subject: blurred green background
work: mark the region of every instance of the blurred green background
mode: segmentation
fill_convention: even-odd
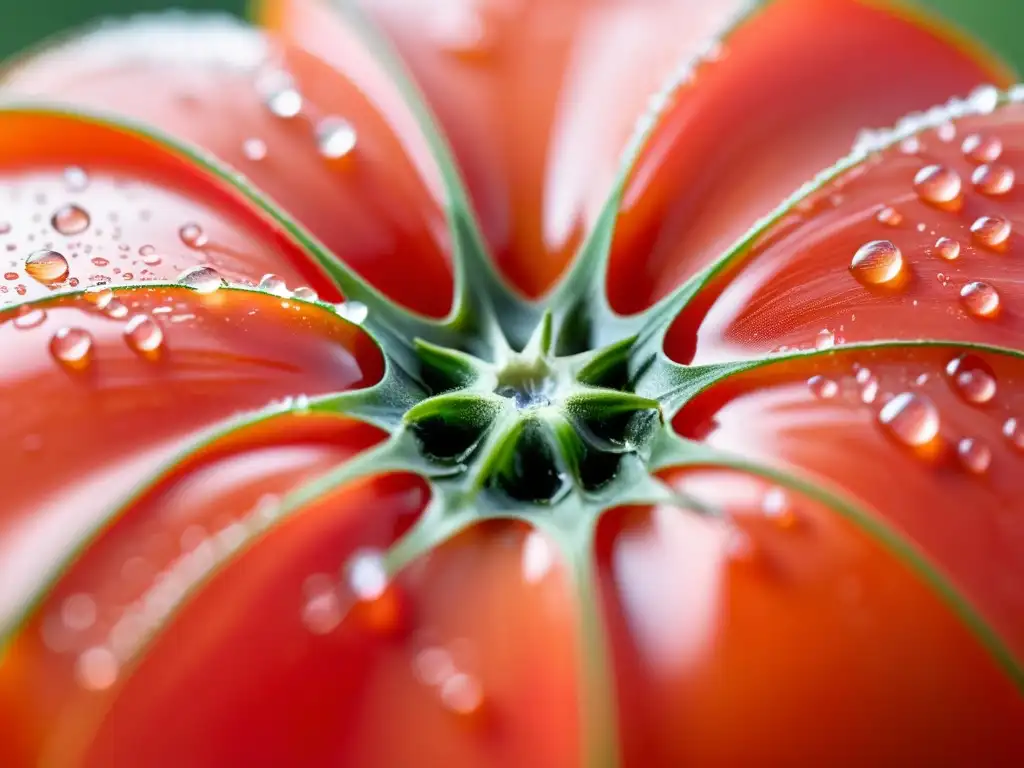
[[[216,8],[243,14],[247,0],[92,0],[29,0],[23,3],[16,0],[0,0],[6,8],[0,12],[0,56],[4,56],[55,32],[79,25],[92,18],[171,7],[198,9]],[[927,7],[937,11],[971,31],[1015,66],[1018,72],[1024,71],[1024,0],[888,0]],[[717,0],[691,0],[696,3],[714,2]],[[886,0],[863,0],[878,3]],[[872,52],[881,56],[885,52]]]

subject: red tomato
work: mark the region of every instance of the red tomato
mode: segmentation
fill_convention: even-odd
[[[0,489],[0,766],[457,766],[1014,765],[1024,763],[1024,356],[1024,192],[1024,99],[1001,64],[934,24],[857,0],[779,0],[752,10],[744,0],[360,0],[263,0],[253,27],[219,17],[159,14],[96,28],[16,60],[0,77],[0,245],[7,261],[0,291]]]

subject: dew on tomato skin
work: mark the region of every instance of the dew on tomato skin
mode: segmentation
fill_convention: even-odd
[[[267,154],[267,147],[265,142],[257,138],[249,138],[244,141],[242,146],[243,154],[249,161],[257,162],[266,158]]]
[[[116,681],[120,670],[118,660],[110,649],[101,646],[97,646],[84,651],[78,658],[75,669],[76,677],[80,686],[88,691],[101,691],[110,688]]]
[[[995,378],[983,370],[978,369],[960,371],[955,378],[955,384],[958,392],[965,401],[974,404],[982,404],[990,402],[996,394],[997,388]]]
[[[128,316],[129,312],[128,308],[119,298],[112,298],[106,305],[103,311],[107,316],[113,319],[122,319]]]
[[[283,278],[275,274],[265,274],[258,284],[258,288],[271,294],[277,296],[284,298],[290,296],[286,283]]]
[[[956,260],[960,254],[961,247],[959,242],[949,237],[939,237],[935,244],[935,251],[936,255],[945,260],[950,261]]]
[[[88,360],[92,350],[93,342],[92,336],[85,330],[75,327],[63,327],[54,334],[50,342],[50,350],[55,359],[66,366],[75,367],[85,364]]]
[[[65,183],[69,191],[78,192],[85,190],[88,186],[89,180],[87,173],[81,167],[75,166],[70,166],[64,170],[64,177]]]
[[[9,271],[4,273],[4,278],[9,281],[19,280],[20,275],[18,272]]]
[[[823,329],[815,336],[815,348],[818,350],[823,350],[828,349],[834,346],[836,342],[835,334],[830,329]]]
[[[342,318],[356,325],[360,325],[366,320],[369,311],[367,306],[363,303],[358,301],[350,300],[336,305],[336,311]]]
[[[292,291],[292,297],[311,302],[317,301],[319,297],[315,290],[306,286],[301,286]]]
[[[522,571],[524,579],[527,583],[535,584],[541,582],[550,571],[554,563],[554,552],[548,539],[544,534],[533,530],[526,538],[522,550]]]
[[[899,276],[903,268],[903,257],[899,248],[889,240],[874,240],[863,245],[854,254],[849,269],[862,284],[880,285],[892,282]]]
[[[50,219],[50,223],[61,235],[79,235],[87,230],[92,222],[87,211],[79,205],[65,205],[58,209]]]
[[[93,257],[90,261],[94,266],[101,267],[109,266],[109,260],[105,258],[101,257]]]
[[[190,222],[181,226],[179,230],[179,237],[183,244],[192,249],[200,249],[208,244],[208,237],[198,224]]]
[[[955,200],[960,196],[962,188],[962,180],[956,171],[941,165],[929,165],[920,169],[915,176],[913,183],[919,197],[925,202],[934,205],[947,205]]]
[[[947,142],[947,143],[952,141],[956,138],[957,132],[956,126],[953,122],[948,121],[943,123],[936,128],[936,134],[940,141]]]
[[[57,251],[45,249],[32,252],[26,259],[24,265],[26,273],[38,282],[45,284],[50,284],[64,281],[68,276],[70,268],[66,257]]]
[[[785,528],[791,528],[797,521],[796,514],[785,491],[779,487],[772,487],[764,494],[761,504],[761,510],[766,517],[780,527]]]
[[[890,206],[884,206],[876,213],[876,220],[885,225],[895,227],[902,223],[904,217],[900,213]]]
[[[161,257],[154,246],[150,245],[143,245],[139,250],[139,255],[141,256],[143,263],[149,266],[155,266],[160,264],[162,260]]]
[[[977,439],[964,437],[958,442],[957,449],[958,459],[963,467],[974,474],[984,474],[988,469],[991,463],[992,454],[988,446]]]
[[[213,293],[224,285],[225,281],[217,270],[209,266],[197,266],[186,270],[177,278],[179,283],[203,294]]]
[[[1018,418],[1014,417],[1010,417],[1004,423],[1002,427],[1003,434],[1014,447],[1020,450],[1024,451],[1024,426]]]
[[[336,584],[327,574],[316,574],[307,578],[303,586],[305,600],[302,610],[302,622],[312,634],[323,635],[329,634],[340,625],[342,618],[342,611]]]
[[[291,76],[287,73],[280,70],[272,70],[264,73],[258,78],[257,87],[262,94],[264,103],[271,113],[277,117],[285,119],[290,119],[299,115],[303,106],[303,97],[297,89]]]
[[[456,672],[445,679],[439,687],[439,696],[444,707],[453,713],[463,716],[469,716],[478,712],[482,707],[484,700],[482,684],[478,678],[463,672]]]
[[[110,288],[103,285],[93,285],[86,289],[84,293],[85,299],[101,310],[106,309],[115,296]]]
[[[905,154],[916,155],[921,151],[922,145],[919,137],[915,136],[909,136],[901,141],[899,144],[899,150]]]
[[[859,374],[857,379],[859,386],[860,396],[861,402],[867,405],[871,404],[877,399],[879,388],[879,381],[869,370],[863,369],[866,374],[862,379]]]
[[[376,550],[362,550],[354,554],[346,566],[345,571],[346,583],[351,592],[359,601],[373,601],[383,596],[388,586],[388,578],[382,554]]]
[[[976,133],[966,136],[962,143],[961,150],[966,158],[976,163],[993,163],[1001,156],[1003,148],[1002,143],[997,137],[986,137]]]
[[[1005,245],[1010,236],[1012,229],[1010,222],[1001,216],[981,216],[972,223],[970,230],[975,240],[981,245],[991,249],[998,249]]]
[[[816,398],[825,400],[834,398],[838,392],[838,384],[833,380],[827,377],[820,375],[814,375],[808,381],[808,386],[811,392]]]
[[[992,318],[997,314],[1000,308],[1000,298],[996,289],[987,283],[980,281],[973,281],[964,285],[960,292],[961,302],[968,313],[978,318]]]
[[[999,164],[984,164],[976,168],[972,174],[972,185],[981,193],[990,196],[999,196],[1007,194],[1013,189],[1015,182],[1015,174],[1012,168]]]
[[[46,313],[43,309],[35,307],[24,307],[13,319],[13,327],[23,330],[34,328],[42,324],[46,318]]]
[[[97,617],[97,607],[94,599],[89,595],[82,593],[77,593],[66,598],[61,605],[61,618],[65,627],[74,632],[82,632],[87,630],[95,624]]]
[[[904,392],[895,396],[884,405],[879,413],[878,419],[881,425],[898,441],[908,446],[919,447],[931,442],[938,435],[940,424],[939,412],[933,402],[927,397],[918,393]]]
[[[149,316],[144,314],[134,316],[126,325],[124,329],[124,336],[127,344],[134,351],[140,353],[150,353],[156,351],[162,346],[164,339],[163,332],[158,323]]]
[[[355,150],[357,143],[357,134],[353,125],[346,119],[339,117],[327,117],[320,121],[316,127],[316,135],[318,150],[323,157],[332,160],[338,160],[348,156]]]

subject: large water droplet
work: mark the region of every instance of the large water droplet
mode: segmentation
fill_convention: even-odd
[[[914,179],[914,186],[919,196],[923,201],[936,205],[945,205],[957,199],[961,193],[962,185],[961,179],[957,172],[942,165],[929,165],[920,169]]]
[[[989,196],[1002,196],[1012,190],[1015,182],[1015,174],[1012,168],[1001,164],[984,164],[976,168],[972,174],[972,182],[978,191]]]
[[[354,324],[359,325],[365,321],[368,315],[368,307],[363,303],[358,301],[350,300],[336,305],[336,310],[341,317]]]
[[[301,300],[313,302],[318,300],[318,295],[314,289],[306,286],[299,286],[292,293],[293,297]]]
[[[900,273],[903,267],[903,259],[902,254],[898,247],[890,241],[886,240],[871,241],[860,247],[854,255],[849,269],[859,281],[865,284],[878,285],[887,283],[895,279]]]
[[[1002,152],[1002,142],[996,137],[985,137],[977,133],[966,136],[961,147],[963,154],[969,159],[976,163],[991,163],[998,159]]]
[[[960,256],[961,247],[959,242],[949,237],[939,237],[935,244],[935,251],[936,255],[945,260],[950,261],[956,260]]]
[[[808,381],[808,386],[812,394],[819,399],[832,399],[838,392],[838,386],[835,381],[827,377],[820,375],[814,375]]]
[[[67,205],[62,207],[52,216],[51,223],[54,229],[61,234],[68,236],[82,233],[87,230],[90,224],[89,214],[82,208],[76,205]]]
[[[46,317],[46,312],[38,307],[26,306],[16,315],[13,321],[14,327],[23,330],[37,327],[45,321]]]
[[[976,404],[983,404],[992,400],[996,393],[997,389],[996,381],[994,377],[982,369],[960,371],[954,378],[957,390],[966,401]]]
[[[258,288],[271,294],[284,298],[289,297],[290,293],[288,290],[285,280],[279,276],[274,274],[265,274],[261,279],[258,285]]]
[[[362,550],[354,555],[347,565],[346,573],[348,586],[357,599],[365,601],[372,601],[382,597],[388,585],[388,578],[383,558],[380,552],[375,550]]]
[[[125,326],[124,333],[126,342],[130,348],[137,352],[144,353],[152,352],[160,348],[163,342],[163,333],[158,323],[147,315],[141,314],[133,317]]]
[[[836,341],[834,333],[828,329],[823,329],[816,334],[815,343],[815,348],[819,350],[829,349],[834,346]]]
[[[996,315],[1000,307],[1000,298],[996,289],[987,283],[980,281],[973,281],[963,286],[960,292],[961,302],[968,313],[979,318],[990,318]]]
[[[329,117],[324,119],[317,125],[316,134],[319,151],[322,156],[329,159],[339,159],[345,157],[354,151],[357,141],[357,136],[354,126],[343,118],[337,117]]]
[[[69,265],[67,260],[61,253],[51,250],[37,250],[30,254],[25,260],[25,270],[28,275],[40,283],[48,284],[60,282],[66,279],[69,273]]]
[[[971,438],[964,438],[959,441],[957,448],[958,457],[962,465],[969,471],[976,474],[983,474],[989,468],[991,461],[991,451],[988,446],[978,440]]]
[[[58,330],[51,339],[50,346],[51,353],[59,362],[72,367],[76,367],[86,363],[93,347],[93,337],[86,331],[80,328],[70,327],[65,327]]]
[[[915,447],[925,445],[938,435],[940,423],[938,411],[933,402],[925,396],[917,393],[903,392],[892,398],[879,412],[879,421],[893,437],[903,444]]]
[[[92,691],[100,691],[108,689],[116,682],[119,672],[119,664],[112,651],[104,647],[94,647],[82,652],[77,661],[75,671],[77,679],[82,688]]]
[[[179,236],[182,242],[190,248],[197,249],[203,248],[208,242],[208,238],[200,226],[194,223],[187,223],[179,229]]]
[[[196,266],[185,271],[178,277],[178,282],[195,290],[200,293],[206,294],[216,292],[225,282],[217,270],[208,266]]]
[[[1007,241],[1011,233],[1011,226],[1009,221],[999,216],[981,216],[972,223],[971,228],[972,235],[978,243],[989,248],[1001,248]]]

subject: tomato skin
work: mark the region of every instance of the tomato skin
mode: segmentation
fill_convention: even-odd
[[[0,299],[29,304],[0,310],[0,732],[0,766],[542,766],[1013,764],[1024,762],[1024,549],[1018,469],[1024,436],[1019,304],[1020,187],[986,188],[982,163],[1023,169],[1020,104],[981,111],[871,156],[756,232],[647,338],[666,331],[657,442],[604,441],[657,473],[657,506],[591,489],[529,508],[486,485],[471,505],[459,478],[499,452],[467,450],[465,467],[411,458],[407,406],[430,388],[408,337],[489,333],[471,314],[450,318],[472,215],[506,287],[500,297],[524,317],[573,314],[550,294],[590,236],[610,245],[602,298],[589,308],[619,329],[713,263],[781,199],[846,152],[856,132],[1009,76],[935,30],[860,0],[776,0],[705,49],[740,3],[676,0],[361,1],[360,6],[407,70],[392,71],[357,27],[328,0],[267,0],[257,5],[262,30],[207,20],[192,26],[155,17],[75,38],[23,60],[0,79],[3,92],[53,99],[154,125],[183,145],[86,117],[25,109],[0,110],[0,245],[11,258]],[[639,114],[682,59],[702,60],[666,98],[621,187],[614,229],[597,230]],[[335,276],[347,267],[417,318],[378,305],[350,314]],[[900,250],[899,279],[863,281],[855,253],[873,240]],[[921,169],[936,164],[957,173],[963,189],[940,205],[921,192]],[[33,278],[26,258],[51,247],[66,255],[67,283]],[[532,368],[479,366],[500,385],[440,393],[515,400],[502,376]],[[999,294],[999,310],[981,312],[959,293],[979,280]],[[555,384],[541,408],[581,434]],[[434,142],[400,73],[407,71],[444,140]],[[1004,219],[1010,233],[993,246],[974,226],[985,215]],[[526,393],[544,402],[551,373],[538,363]],[[650,360],[636,359],[637,377],[614,395],[637,399]],[[305,246],[274,205],[309,231],[323,252]],[[68,331],[88,334],[86,352],[68,351]],[[84,228],[66,224],[68,204],[88,214]],[[456,356],[497,342],[460,338]],[[957,239],[956,257],[939,254],[938,237]],[[992,158],[966,139],[1000,140]],[[666,443],[681,448],[677,467],[662,461]],[[544,470],[578,479],[567,463]]]

